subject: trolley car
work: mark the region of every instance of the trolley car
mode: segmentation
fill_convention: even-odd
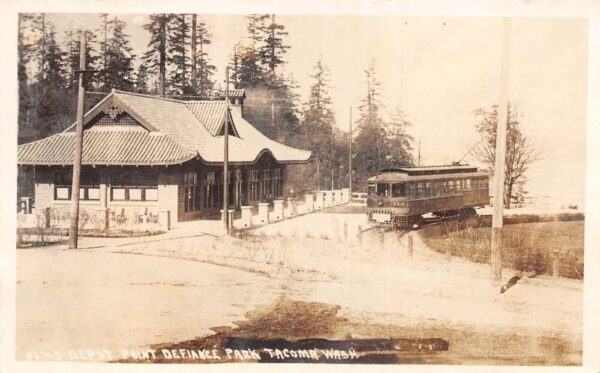
[[[385,169],[379,174],[368,179],[368,187],[367,204],[369,221],[382,224],[388,224],[398,227],[408,227],[421,224],[422,220],[421,215],[429,213],[439,217],[457,216],[467,216],[476,214],[475,207],[481,207],[489,204],[489,177],[487,173],[479,171],[477,167],[465,165],[414,167]]]

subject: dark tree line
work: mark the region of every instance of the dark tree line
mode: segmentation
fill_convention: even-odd
[[[115,15],[100,14],[100,27],[95,30],[85,30],[87,39],[86,69],[97,71],[86,79],[86,89],[98,92],[109,92],[114,89],[144,93],[171,95],[187,95],[209,97],[213,92],[214,86],[213,75],[216,67],[210,63],[206,48],[211,42],[207,26],[196,15],[178,14],[154,14],[148,16],[148,22],[143,26],[152,35],[146,51],[139,59],[132,52],[131,37],[127,32],[126,23]],[[66,30],[61,44],[54,27],[44,14],[20,14],[18,28],[19,143],[35,140],[60,131],[72,123],[75,115],[80,49],[80,35],[82,30]],[[90,107],[100,100],[101,96],[88,95],[86,105]]]
[[[293,146],[311,150],[313,155],[309,163],[292,172],[290,180],[296,192],[311,189],[339,188],[347,186],[349,133],[340,130],[336,123],[330,91],[332,84],[329,69],[324,61],[318,60],[310,73],[312,80],[309,97],[301,104],[294,78],[286,72],[286,54],[291,47],[286,41],[288,31],[275,15],[248,15],[246,35],[233,46],[229,64],[231,88],[244,88],[247,96],[243,115],[268,137]],[[90,91],[107,92],[114,89],[188,99],[222,97],[223,84],[217,84],[216,66],[211,63],[208,48],[212,43],[210,30],[201,17],[193,14],[150,14],[143,28],[151,35],[146,49],[139,57],[133,54],[126,23],[116,15],[100,14],[100,28],[86,31],[87,43],[87,68],[96,71],[85,84]],[[60,44],[53,26],[43,14],[21,14],[19,22],[19,143],[35,140],[63,130],[74,121],[76,108],[77,78],[75,71],[79,69],[79,43],[81,30],[67,30]],[[412,164],[412,139],[407,133],[408,123],[399,109],[388,120],[380,101],[381,92],[375,69],[372,64],[365,71],[366,93],[355,115],[353,179],[358,184],[384,167]],[[100,100],[102,95],[89,94],[86,103],[89,108]]]

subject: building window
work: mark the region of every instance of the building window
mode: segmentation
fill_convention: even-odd
[[[249,197],[248,202],[266,201],[283,195],[283,169],[263,169],[261,170],[248,170],[249,181],[248,192]]]
[[[280,169],[274,169],[273,171],[274,187],[274,195],[275,197],[279,197],[283,196],[283,181],[282,170]]]
[[[201,207],[201,199],[200,192],[201,190],[199,182],[200,182],[200,177],[198,172],[185,172],[184,175],[184,208],[185,212],[194,211],[198,211]]]
[[[156,175],[149,175],[145,173],[126,173],[112,180],[111,184],[110,193],[111,201],[133,201],[137,202],[156,201],[158,200],[158,183]]]
[[[267,200],[272,198],[272,187],[271,170],[269,169],[266,169],[262,170],[262,191],[261,189],[262,195],[261,197],[263,200]]]
[[[80,180],[80,191],[79,196],[80,200],[98,201],[100,199],[99,176],[95,169],[90,169],[86,167],[81,169]],[[72,176],[72,170],[62,170],[54,174],[54,200],[71,200]]]
[[[260,183],[259,170],[249,170],[250,187],[249,200],[250,201],[255,202],[253,201],[258,201],[260,198]]]
[[[215,172],[207,172],[205,178],[205,189],[206,187],[205,194],[206,198],[205,199],[205,206],[208,208],[215,208],[220,206],[219,201],[219,191],[218,189],[220,184],[222,184],[222,180],[219,181],[218,174]]]
[[[54,200],[69,200],[71,197],[72,175],[71,171],[62,170],[54,174]]]

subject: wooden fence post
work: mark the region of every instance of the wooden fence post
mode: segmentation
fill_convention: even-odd
[[[559,251],[557,250],[552,250],[551,254],[552,260],[552,276],[556,278],[559,277],[560,258]]]

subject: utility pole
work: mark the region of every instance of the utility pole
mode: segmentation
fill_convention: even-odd
[[[421,141],[419,138],[418,147],[418,153],[417,166],[420,166],[421,164]]]
[[[333,192],[334,188],[334,170],[333,161],[335,153],[335,148],[334,127],[334,123],[332,120],[331,127],[331,143],[329,161],[330,172],[331,182],[331,189]]]
[[[78,79],[78,98],[76,128],[76,136],[74,154],[72,178],[71,197],[70,225],[69,238],[69,249],[78,249],[78,243],[79,202],[80,196],[80,178],[82,157],[83,127],[85,99],[85,89],[84,82],[86,70],[86,32],[82,29],[80,37],[80,70],[75,72],[79,74]]]
[[[226,78],[225,97],[225,106],[224,137],[224,163],[223,170],[224,168],[223,177],[223,199],[224,221],[226,231],[228,235],[230,234],[229,227],[229,194],[228,185],[229,181],[228,168],[228,155],[229,151],[228,142],[229,130],[228,126],[229,106],[229,66],[226,66],[225,69]]]
[[[349,185],[349,193],[350,203],[352,200],[352,140],[353,142],[352,133],[352,107],[350,107],[349,110],[349,158],[348,156],[349,170],[348,175],[349,181],[348,179]]]
[[[316,164],[317,182],[317,190],[319,191],[321,190],[320,185],[320,170],[319,157],[318,148],[315,153],[316,153]]]
[[[490,265],[491,263],[491,277],[492,283],[496,285],[500,283],[502,279],[502,262],[501,264],[503,241],[503,202],[505,170],[506,144],[506,138],[508,111],[508,72],[510,44],[510,20],[504,17],[503,24],[502,57],[500,82],[499,111],[497,121],[494,176],[493,195],[493,200],[494,204],[493,208],[492,227],[491,252]]]

